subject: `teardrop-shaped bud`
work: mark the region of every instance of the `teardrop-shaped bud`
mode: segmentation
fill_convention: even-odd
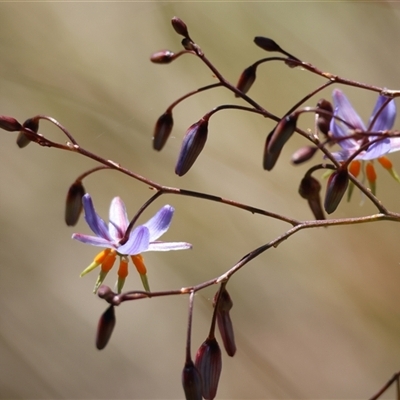
[[[263,168],[268,171],[271,171],[275,165],[279,157],[280,153],[280,151],[275,153],[271,153],[268,149],[271,138],[275,130],[274,128],[267,136],[265,143],[263,155]]]
[[[296,165],[298,165],[307,161],[311,159],[315,154],[318,149],[318,147],[314,146],[304,146],[299,149],[294,153],[293,154],[291,158],[291,162]]]
[[[172,113],[171,111],[167,111],[161,115],[157,121],[154,129],[153,138],[153,149],[160,151],[164,146],[173,128],[174,123]]]
[[[162,50],[152,54],[150,58],[151,62],[158,64],[167,64],[174,60],[175,53],[174,53],[169,50]]]
[[[326,111],[326,113],[316,113],[317,117],[317,126],[320,131],[325,135],[328,135],[330,124],[333,114],[333,107],[331,103],[327,100],[321,98],[317,104],[317,107],[322,110]]]
[[[281,47],[273,40],[272,39],[260,36],[258,36],[254,38],[254,43],[261,48],[266,51],[271,52],[277,51],[279,52],[281,51]]]
[[[0,129],[2,129],[11,132],[16,131],[20,131],[20,130],[22,126],[21,125],[15,118],[6,116],[0,116]]]
[[[83,186],[81,181],[73,183],[69,188],[66,199],[65,216],[65,221],[68,226],[75,226],[78,220],[83,208],[82,199],[86,192]]]
[[[230,313],[226,311],[221,311],[217,313],[217,323],[218,327],[224,346],[226,353],[231,357],[235,356],[236,350],[235,338],[234,334],[233,325],[230,317]]]
[[[234,334],[232,322],[230,316],[230,310],[233,305],[233,303],[229,294],[224,287],[218,303],[217,318],[217,323],[218,327],[224,346],[226,352],[229,356],[233,357],[236,352],[236,347]],[[214,298],[214,307],[218,296],[218,291]]]
[[[324,220],[325,216],[323,211],[322,206],[320,195],[321,186],[318,180],[310,175],[306,175],[302,180],[300,184],[299,191],[300,196],[307,200],[311,210],[316,220]]]
[[[35,133],[37,133],[39,128],[39,122],[38,118],[30,118],[32,119],[28,119],[23,123],[23,127],[28,129]],[[19,148],[21,148],[25,147],[29,144],[31,140],[26,133],[22,130],[21,130],[17,138],[16,142]]]
[[[268,152],[272,153],[276,153],[281,151],[283,147],[295,131],[298,117],[298,113],[294,113],[284,117],[277,125],[273,132],[268,144]]]
[[[243,71],[236,86],[236,87],[244,93],[247,93],[250,88],[253,84],[256,78],[256,65],[251,65]],[[236,93],[234,97],[239,97]]]
[[[202,381],[202,397],[207,400],[212,400],[215,398],[222,368],[222,362],[221,351],[215,338],[207,338],[200,347],[197,352],[195,361],[195,365],[201,375]]]
[[[201,376],[199,372],[195,366],[192,360],[185,362],[184,368],[182,372],[182,383],[185,395],[186,400],[202,400],[202,383]]]
[[[325,210],[329,215],[335,211],[348,187],[349,179],[347,169],[342,169],[342,168],[333,172],[330,176],[328,180],[325,198],[324,205]]]
[[[96,341],[96,345],[97,349],[101,350],[105,348],[111,336],[116,323],[115,313],[113,305],[110,305],[107,309],[102,315],[99,321],[97,330]]]
[[[182,176],[187,173],[192,166],[203,149],[207,139],[208,133],[208,117],[203,117],[203,118],[191,126],[190,126],[185,135],[182,144],[180,152],[177,163],[175,168],[175,172],[178,176]]]
[[[189,38],[189,35],[187,27],[185,23],[179,18],[175,16],[171,19],[171,23],[175,31],[180,35],[186,37],[184,38]]]

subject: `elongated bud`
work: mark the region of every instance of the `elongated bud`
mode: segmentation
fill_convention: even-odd
[[[321,186],[318,180],[314,178],[310,175],[306,175],[302,180],[300,184],[299,191],[300,196],[307,200],[311,210],[316,220],[324,220],[325,216],[323,211],[322,206],[320,195]]]
[[[245,69],[242,73],[236,86],[236,87],[244,93],[247,93],[253,84],[256,78],[256,67],[255,65],[251,65],[251,66]],[[239,97],[236,93],[234,97]]]
[[[186,400],[202,400],[202,385],[201,376],[199,372],[195,366],[192,360],[185,362],[184,368],[182,372],[182,383],[185,395]]]
[[[316,146],[304,146],[299,149],[294,153],[293,154],[291,158],[291,162],[295,165],[298,165],[307,161],[311,159],[315,154],[318,149]]]
[[[75,226],[78,221],[83,208],[82,199],[86,192],[83,186],[81,181],[73,183],[70,187],[67,194],[65,212],[65,221],[68,226]]]
[[[272,170],[276,163],[279,157],[280,153],[281,152],[274,153],[270,153],[268,150],[269,143],[273,134],[275,129],[274,129],[267,135],[264,147],[263,158],[263,168],[268,171]]]
[[[233,305],[233,303],[229,294],[224,287],[219,300],[217,314],[217,322],[226,353],[230,356],[233,357],[236,352],[236,347],[233,328],[232,322],[230,316],[230,310]],[[218,295],[218,291],[214,298],[214,307]]]
[[[215,399],[222,367],[222,362],[221,351],[215,338],[207,338],[200,347],[197,352],[195,361],[195,365],[201,375],[202,381],[202,395],[204,399],[211,400]]]
[[[203,118],[191,126],[190,126],[185,135],[182,144],[175,170],[175,172],[178,176],[182,176],[187,173],[192,166],[203,149],[207,139],[208,133],[208,117],[203,117]]]
[[[272,39],[260,36],[258,36],[254,38],[254,43],[259,47],[269,52],[275,52],[273,51],[281,52],[281,47],[273,40]]]
[[[180,35],[186,37],[184,38],[189,38],[189,35],[187,27],[185,23],[179,18],[175,16],[171,19],[171,23],[175,31]]]
[[[33,119],[28,119],[23,123],[23,127],[29,129],[35,133],[37,133],[39,128],[39,120],[36,118],[31,118]],[[17,138],[16,142],[19,148],[23,148],[27,146],[30,142],[31,140],[27,135],[26,133],[21,130]]]
[[[324,99],[322,99],[317,103],[317,107],[325,111],[330,114],[322,113],[318,113],[318,111],[316,115],[317,117],[317,126],[320,131],[325,135],[328,135],[329,131],[330,123],[332,118],[333,112],[333,108],[332,104],[328,101]]]
[[[6,116],[0,116],[0,129],[2,129],[10,132],[17,131],[21,131],[19,130],[23,127],[22,126],[15,118]]]
[[[276,153],[281,151],[283,147],[295,131],[297,122],[298,114],[294,113],[287,116],[282,119],[277,125],[270,138],[268,145],[267,151],[271,153]]]
[[[158,64],[167,64],[174,60],[175,58],[175,53],[172,52],[168,50],[162,50],[152,54],[150,58],[151,62]]]
[[[164,146],[173,128],[174,123],[172,113],[171,111],[167,111],[161,115],[157,121],[154,129],[153,138],[153,149],[160,151]]]
[[[332,173],[328,180],[326,192],[324,205],[325,211],[329,214],[333,213],[336,209],[340,202],[348,186],[349,180],[348,173],[346,169],[338,169]]]
[[[113,305],[110,305],[107,309],[102,315],[99,321],[97,330],[96,341],[96,345],[97,349],[101,350],[105,348],[111,336],[116,323],[115,313]]]

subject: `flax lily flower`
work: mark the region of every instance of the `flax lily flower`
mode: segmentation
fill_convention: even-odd
[[[128,239],[124,244],[120,243],[125,234],[129,224],[125,206],[121,198],[116,197],[112,200],[109,211],[109,222],[108,226],[96,212],[90,194],[85,194],[82,198],[86,222],[96,236],[74,233],[72,238],[86,244],[106,248],[96,256],[94,260],[79,276],[83,276],[97,267],[101,268],[94,290],[96,292],[113,266],[117,257],[121,260],[118,271],[117,290],[120,294],[128,274],[128,260],[130,256],[140,276],[146,292],[150,290],[147,279],[147,273],[141,253],[148,251],[165,251],[190,249],[192,245],[185,242],[163,242],[156,240],[169,229],[174,211],[173,207],[169,205],[164,206],[146,223],[138,226],[130,231]]]
[[[383,135],[392,129],[396,116],[396,106],[393,100],[387,102],[388,98],[380,95],[376,103],[368,123],[367,128],[358,114],[340,89],[333,90],[334,116],[346,121],[349,125],[343,123],[332,117],[330,124],[330,132],[333,138],[340,146],[341,150],[333,154],[336,160],[342,162],[346,162],[350,157],[352,160],[349,164],[349,172],[356,177],[362,172],[367,179],[372,192],[375,194],[376,184],[376,174],[374,164],[375,159],[400,183],[400,178],[394,170],[391,162],[385,155],[389,153],[400,150],[400,138],[395,137],[391,138]],[[365,148],[355,156],[353,155],[361,149],[361,148]],[[352,186],[349,189],[349,198],[350,200]],[[381,135],[382,139],[377,141]],[[368,142],[373,144],[368,146]]]

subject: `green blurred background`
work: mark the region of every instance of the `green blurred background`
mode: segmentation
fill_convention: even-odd
[[[306,142],[297,136],[289,142],[272,174],[262,170],[261,163],[264,140],[274,123],[254,115],[226,110],[212,117],[207,145],[192,170],[181,179],[173,173],[184,130],[214,106],[224,103],[242,103],[222,88],[200,94],[176,108],[174,132],[161,154],[151,150],[151,137],[155,121],[171,102],[191,89],[216,81],[208,69],[194,57],[183,57],[166,67],[149,63],[150,53],[161,49],[180,50],[180,39],[169,23],[174,14],[186,21],[192,36],[227,79],[234,83],[243,69],[266,54],[252,43],[254,35],[270,36],[291,53],[325,70],[345,77],[398,90],[399,84],[400,7],[397,2],[149,2],[0,3],[0,114],[13,116],[22,121],[37,114],[51,115],[68,128],[82,146],[162,184],[211,193],[300,219],[312,218],[305,201],[296,193],[301,178],[311,164],[293,168],[289,163],[291,153]],[[95,165],[89,159],[33,145],[20,151],[15,144],[15,135],[2,131],[0,151],[0,236],[0,319],[0,394],[2,399],[183,399],[180,376],[183,365],[187,312],[187,297],[172,297],[125,304],[117,309],[117,325],[108,347],[99,353],[94,346],[95,329],[106,304],[91,293],[97,273],[79,279],[79,274],[92,260],[97,250],[69,239],[73,232],[90,233],[83,220],[73,229],[63,223],[64,203],[67,188],[81,172]],[[228,288],[235,304],[232,313],[238,349],[234,359],[224,356],[218,399],[315,398],[369,398],[400,366],[400,253],[398,224],[385,223],[304,231],[256,259],[233,278]],[[194,199],[169,196],[160,199],[143,217],[143,221],[167,201],[177,209],[173,224],[164,239],[192,242],[193,251],[146,255],[152,290],[174,289],[206,281],[226,271],[246,253],[286,231],[288,225],[222,205]],[[295,102],[324,81],[308,72],[270,63],[259,68],[257,83],[249,93],[270,111],[280,116]],[[106,217],[110,200],[119,194],[125,201],[131,216],[151,194],[147,186],[107,170],[91,177],[84,184],[95,200],[99,213]],[[196,295],[192,352],[207,336],[215,287]],[[399,211],[400,186],[379,168],[378,195],[392,211]],[[369,116],[377,95],[345,87],[345,92],[366,120]],[[357,192],[350,204],[343,202],[333,217],[358,216],[376,212],[368,202],[361,206]],[[43,122],[40,130],[54,139],[65,140],[55,128]],[[140,288],[139,280],[133,269],[125,288]],[[311,115],[300,118],[303,129],[314,126]],[[112,287],[116,275],[112,272],[106,282]],[[391,157],[400,171],[400,156]],[[320,96],[306,104],[313,106]]]

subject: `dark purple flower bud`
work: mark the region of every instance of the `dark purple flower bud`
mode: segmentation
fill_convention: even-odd
[[[159,64],[167,64],[174,60],[175,53],[172,52],[168,50],[162,50],[152,54],[150,58],[151,62]]]
[[[318,180],[317,180],[310,175],[306,175],[301,181],[299,189],[299,193],[303,198],[307,200],[311,210],[316,220],[324,220],[325,216],[323,211],[322,206],[320,195],[321,186]]]
[[[236,87],[244,93],[247,93],[253,84],[256,78],[256,67],[255,65],[251,65],[251,66],[245,69],[242,73],[236,86]],[[234,97],[239,97],[236,93]]]
[[[224,287],[219,300],[217,314],[217,322],[218,326],[224,346],[225,350],[229,356],[233,357],[236,352],[236,347],[234,335],[233,327],[229,312],[233,305],[233,303],[229,294]],[[214,307],[218,295],[218,291],[214,298]]]
[[[326,111],[328,113],[318,113],[317,111],[317,126],[318,128],[323,134],[328,135],[330,124],[333,114],[333,108],[332,104],[328,101],[324,99],[322,99],[317,103],[317,107],[322,110]]]
[[[324,205],[325,210],[329,215],[335,211],[348,187],[349,179],[348,173],[347,169],[338,169],[332,173],[328,180],[325,198]]]
[[[20,131],[20,130],[22,126],[21,125],[15,118],[6,116],[0,116],[0,129],[3,129],[10,132],[16,131]]]
[[[172,111],[167,111],[161,115],[157,121],[154,129],[153,138],[153,149],[160,151],[164,146],[173,128],[173,124],[174,124],[172,115]]]
[[[222,362],[221,351],[215,338],[207,338],[200,347],[197,352],[195,361],[195,365],[201,375],[202,381],[202,395],[204,399],[211,400],[215,398],[218,386],[220,375],[222,368]]]
[[[31,118],[33,119],[28,119],[23,123],[23,127],[28,129],[35,133],[37,133],[39,128],[39,122],[38,118]],[[19,148],[21,148],[25,147],[29,144],[31,140],[26,133],[22,130],[21,130],[17,138],[16,142]]]
[[[171,23],[175,31],[180,35],[186,37],[184,38],[189,38],[189,35],[187,27],[185,23],[179,18],[175,16],[171,19]]]
[[[258,36],[254,38],[254,43],[261,48],[269,52],[277,51],[280,52],[281,50],[280,46],[273,40],[272,39],[260,36]]]
[[[175,172],[178,176],[182,176],[187,173],[194,163],[204,147],[207,139],[208,131],[208,117],[203,117],[203,118],[191,126],[190,126],[185,135],[182,144],[175,170]]]
[[[83,208],[82,199],[86,192],[82,184],[83,183],[79,181],[73,183],[69,188],[67,195],[66,201],[65,216],[65,221],[68,226],[75,226],[78,220]]]
[[[202,400],[202,385],[201,376],[199,372],[191,360],[186,362],[184,368],[182,372],[182,382],[186,400]]]
[[[217,313],[217,322],[226,353],[231,357],[235,356],[236,351],[236,347],[234,334],[233,327],[229,312],[225,311],[221,311]]]
[[[100,318],[98,325],[96,339],[96,345],[97,349],[101,350],[105,348],[111,336],[116,323],[115,313],[113,305],[110,305]]]
[[[272,170],[276,163],[279,157],[280,153],[280,151],[275,153],[271,153],[268,149],[270,141],[275,129],[274,128],[267,136],[265,143],[263,155],[263,168],[268,171]]]
[[[296,165],[300,164],[309,160],[312,158],[318,149],[318,147],[314,146],[304,146],[299,149],[294,153],[293,154],[291,158],[291,162]]]
[[[273,132],[268,144],[268,152],[273,153],[277,153],[281,151],[283,147],[295,131],[297,122],[298,114],[294,113],[286,116],[279,122]]]

